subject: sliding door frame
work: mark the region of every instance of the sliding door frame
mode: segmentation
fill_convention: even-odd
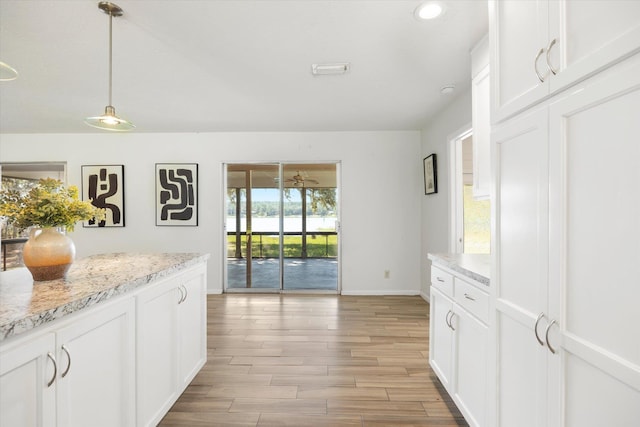
[[[222,207],[222,240],[221,244],[222,250],[221,266],[222,278],[222,293],[295,293],[302,294],[306,293],[319,294],[341,294],[341,280],[342,276],[341,211],[342,202],[341,197],[341,161],[335,161],[230,161],[221,163],[221,177],[222,189],[221,193]],[[336,193],[336,220],[337,252],[336,256],[337,266],[337,278],[336,289],[325,290],[321,289],[285,289],[284,277],[285,271],[284,242],[284,201],[285,197],[284,170],[288,165],[304,165],[306,164],[312,165],[325,164],[335,165]],[[258,165],[269,165],[278,166],[279,184],[278,182],[279,201],[279,288],[230,288],[228,285],[227,246],[228,239],[227,234],[227,206],[228,166],[237,164]]]

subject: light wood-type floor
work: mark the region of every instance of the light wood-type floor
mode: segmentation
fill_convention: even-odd
[[[467,425],[428,365],[429,306],[421,297],[391,296],[374,296],[227,294],[208,296],[208,362],[162,421],[160,426],[332,426],[463,426]]]

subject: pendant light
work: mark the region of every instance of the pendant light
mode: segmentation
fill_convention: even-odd
[[[18,73],[14,68],[7,64],[3,62],[0,62],[0,81],[9,81],[14,80],[18,77]]]
[[[136,128],[132,123],[124,119],[118,117],[115,113],[115,109],[112,105],[112,32],[112,25],[113,17],[117,17],[122,16],[123,10],[118,6],[109,2],[100,2],[98,6],[100,10],[109,15],[109,105],[106,106],[104,114],[100,116],[86,118],[85,123],[93,127],[106,130],[117,131],[127,131]]]

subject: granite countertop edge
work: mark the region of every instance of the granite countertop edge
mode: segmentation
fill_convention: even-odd
[[[0,317],[0,342],[76,312],[108,300],[117,296],[126,294],[154,281],[159,280],[203,262],[209,258],[209,254],[195,253],[169,253],[165,254],[139,254],[148,256],[162,256],[169,258],[176,256],[192,256],[166,267],[131,279],[114,285],[66,302],[60,305],[32,314],[6,319]],[[130,254],[133,258],[138,254]]]
[[[434,264],[446,267],[486,286],[490,286],[491,259],[489,254],[464,254],[442,253],[429,253],[428,257]]]

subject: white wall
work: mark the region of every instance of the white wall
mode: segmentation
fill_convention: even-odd
[[[83,229],[79,223],[72,235],[79,257],[108,252],[154,251],[173,252],[202,252],[210,254],[208,288],[210,293],[221,293],[224,252],[222,162],[317,161],[341,161],[342,245],[342,294],[418,294],[420,289],[420,199],[422,192],[422,169],[419,132],[378,132],[151,134],[140,133],[112,134],[21,134],[0,136],[0,162],[49,161],[67,161],[68,183],[81,187],[81,165],[112,164],[125,164],[125,214],[126,224],[125,228]],[[199,227],[155,227],[155,163],[161,162],[199,163]],[[384,270],[390,270],[390,278],[384,279]]]
[[[438,113],[422,130],[421,145],[423,158],[436,152],[437,162],[438,194],[422,195],[421,239],[422,243],[421,254],[421,295],[428,300],[430,280],[430,262],[427,257],[427,253],[444,253],[452,251],[449,246],[451,225],[449,167],[450,163],[448,141],[465,128],[471,128],[471,94],[470,90],[460,94],[447,108]]]

